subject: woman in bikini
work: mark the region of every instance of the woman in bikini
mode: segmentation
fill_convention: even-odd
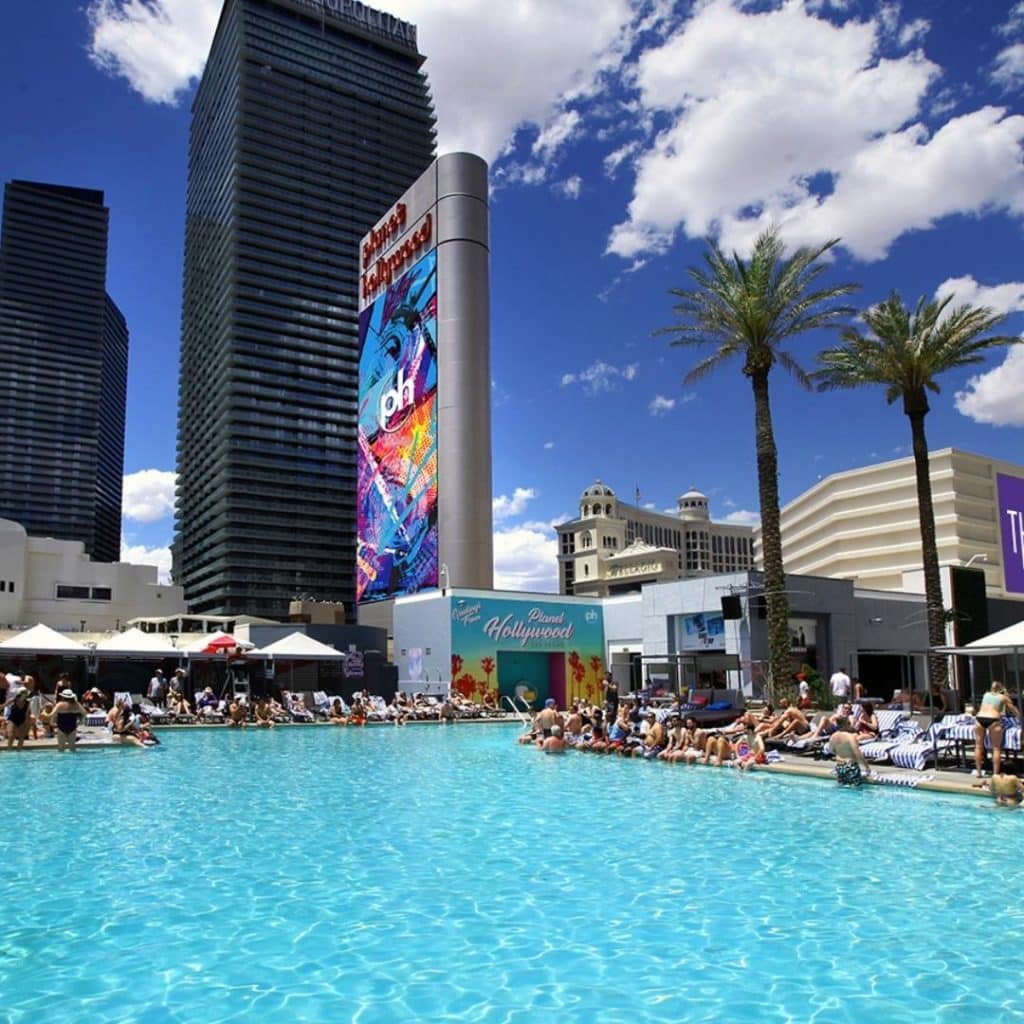
[[[1001,774],[1002,742],[1003,738],[1002,715],[1020,716],[1020,712],[1006,693],[1004,684],[1000,681],[993,681],[988,692],[983,695],[980,708],[976,716],[974,729],[976,742],[975,755],[976,768],[973,774],[981,778],[984,774],[986,734],[991,739],[994,776]]]

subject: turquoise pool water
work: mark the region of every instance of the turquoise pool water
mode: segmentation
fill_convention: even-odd
[[[0,890],[0,1020],[13,1022],[424,1021],[510,1022],[849,1021],[995,1022],[1021,1019],[1024,921],[1017,871],[1024,816],[982,803],[879,788],[851,792],[814,782],[576,755],[556,759],[513,744],[516,728],[484,727],[171,732],[159,751],[115,750],[61,757],[26,754],[0,758],[6,808]],[[984,899],[978,886],[985,881],[1004,898]]]

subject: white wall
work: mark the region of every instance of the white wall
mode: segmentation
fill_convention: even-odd
[[[81,630],[83,621],[87,632],[111,630],[135,617],[184,614],[186,610],[182,587],[158,584],[158,569],[154,566],[94,562],[85,554],[83,543],[26,536],[21,525],[0,519],[0,578],[6,586],[0,594],[0,626],[30,626],[40,622],[60,630]],[[110,589],[110,600],[56,598],[58,585]]]

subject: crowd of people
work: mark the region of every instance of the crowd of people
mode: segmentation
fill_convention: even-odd
[[[209,685],[197,690],[190,701],[187,673],[181,668],[166,679],[162,670],[156,668],[143,697],[134,698],[127,694],[110,694],[93,685],[78,698],[66,673],[58,677],[53,692],[44,693],[32,675],[0,672],[0,706],[3,712],[3,734],[8,748],[22,749],[27,740],[54,739],[59,750],[76,750],[82,724],[88,719],[93,726],[101,723],[115,742],[132,746],[152,746],[160,743],[153,731],[153,725],[214,723],[240,729],[250,727],[271,729],[282,724],[323,723],[360,726],[374,721],[404,725],[411,721],[437,721],[445,723],[500,714],[495,695],[481,702],[471,701],[455,691],[441,698],[419,693],[396,692],[390,701],[366,691],[356,691],[347,702],[342,697],[282,690],[251,701],[246,694],[233,691],[218,693]]]
[[[876,775],[861,749],[881,735],[877,702],[861,693],[856,699],[853,681],[840,679],[833,690],[840,702],[835,711],[813,714],[798,696],[795,703],[782,700],[778,708],[766,703],[761,709],[744,711],[731,723],[719,728],[702,728],[680,702],[656,708],[645,704],[641,697],[630,696],[606,701],[601,705],[578,699],[563,712],[550,697],[517,740],[519,744],[535,746],[548,755],[574,751],[667,761],[678,764],[731,765],[744,771],[782,759],[781,749],[816,750],[816,756],[835,760],[835,776],[841,785],[858,786]],[[1014,806],[1024,804],[1024,781],[1002,771],[1003,716],[1020,714],[1001,682],[994,682],[982,699],[975,725],[975,775],[983,779],[988,737],[993,763],[992,777],[974,784],[988,788],[999,804]]]

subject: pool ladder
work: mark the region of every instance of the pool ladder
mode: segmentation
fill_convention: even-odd
[[[525,728],[530,727],[530,719],[520,708],[511,696],[506,695],[502,697],[502,703],[507,705],[520,720]],[[529,705],[523,700],[523,705],[528,713],[530,709]]]

